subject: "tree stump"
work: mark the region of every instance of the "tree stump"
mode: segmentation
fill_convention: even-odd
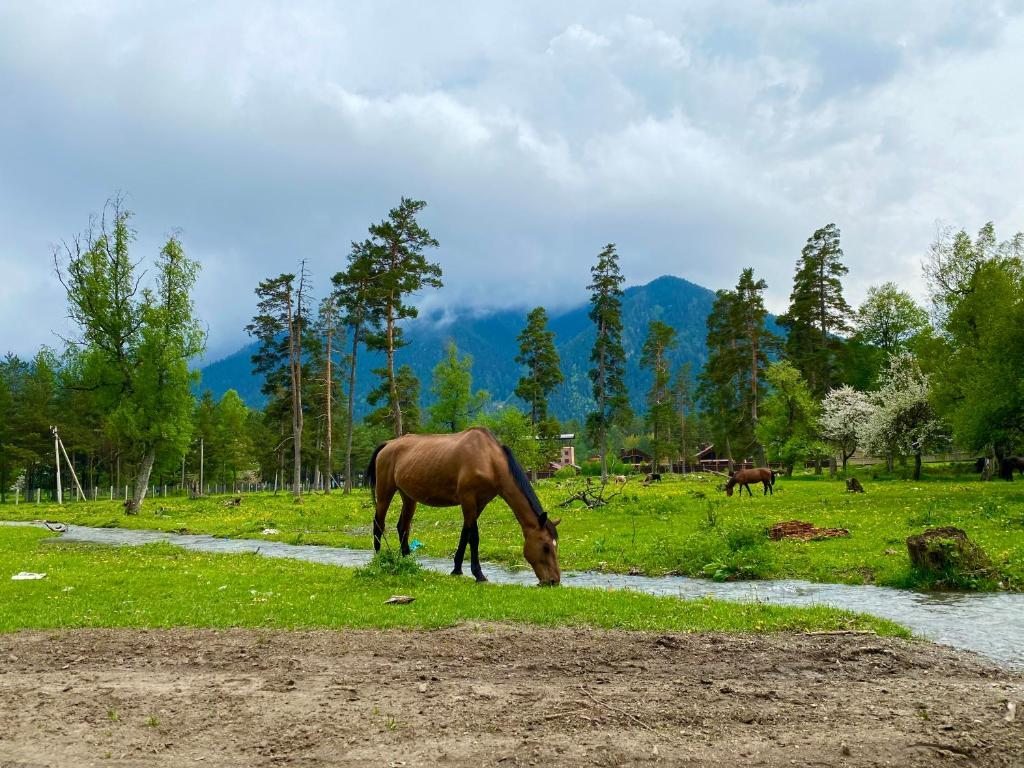
[[[852,493],[864,493],[865,491],[859,480],[855,477],[852,477],[846,480],[846,491]]]
[[[989,576],[992,563],[982,549],[968,538],[967,534],[961,529],[951,526],[927,529],[922,533],[908,537],[906,541],[909,555],[914,568],[923,573],[938,577],[940,583],[951,585],[962,585],[971,579]]]

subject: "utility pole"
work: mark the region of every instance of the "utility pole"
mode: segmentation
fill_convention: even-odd
[[[59,440],[56,426],[51,426],[51,430],[54,436],[54,441],[56,476],[57,504],[62,505],[62,495],[61,474],[60,463]]]

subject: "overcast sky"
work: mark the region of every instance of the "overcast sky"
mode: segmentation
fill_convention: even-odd
[[[52,268],[52,247],[82,230],[108,197],[120,189],[136,214],[136,257],[152,257],[167,234],[178,229],[189,254],[203,263],[195,298],[216,358],[243,344],[258,281],[308,260],[318,290],[343,266],[348,247],[405,195],[429,202],[421,220],[439,241],[445,288],[420,298],[429,307],[455,309],[545,305],[552,309],[585,301],[590,267],[604,243],[616,242],[628,285],[672,273],[711,288],[731,286],[746,265],[768,280],[770,308],[784,310],[799,249],[813,230],[833,220],[842,230],[849,300],[856,305],[871,284],[893,279],[923,297],[919,263],[941,222],[975,231],[990,219],[1003,239],[1024,225],[1024,2],[766,2],[323,2],[0,2],[0,350],[31,354],[65,324],[65,302]]]

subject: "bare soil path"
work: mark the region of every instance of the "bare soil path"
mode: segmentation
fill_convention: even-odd
[[[858,635],[684,635],[485,625],[468,625],[440,631],[291,632],[248,630],[88,630],[0,635],[0,768],[36,766],[458,766],[583,765],[820,766],[1024,766],[1024,676],[996,669],[974,656],[934,645]]]

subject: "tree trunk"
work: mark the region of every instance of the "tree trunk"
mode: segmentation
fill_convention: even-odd
[[[402,415],[394,365],[394,328],[393,305],[389,304],[387,313],[386,336],[387,341],[386,348],[387,371],[392,410],[395,437],[401,437],[403,433]],[[393,303],[394,299],[393,293],[389,301]]]
[[[326,333],[326,379],[325,383],[326,401],[326,451],[325,468],[326,484],[324,490],[325,494],[330,494],[332,478],[332,449],[333,445],[332,424],[332,405],[333,389],[331,349],[333,316],[330,316]]]
[[[914,463],[913,480],[917,481],[921,479],[922,459],[922,455],[920,451],[917,451],[914,456]]]
[[[351,493],[353,487],[352,474],[352,452],[354,417],[354,392],[356,377],[356,364],[360,330],[360,324],[356,324],[353,329],[353,343],[349,376],[347,421],[346,460],[345,479],[343,493],[347,494]]]
[[[301,465],[301,444],[303,424],[303,417],[301,399],[301,329],[296,327],[296,319],[292,314],[290,301],[288,307],[288,317],[292,396],[293,454],[294,458],[293,473],[293,494],[297,500],[301,500],[302,490]]]
[[[129,511],[136,513],[140,512],[147,493],[151,474],[155,461],[155,446],[150,446],[146,451],[140,463],[136,477],[133,494],[130,505]]]

